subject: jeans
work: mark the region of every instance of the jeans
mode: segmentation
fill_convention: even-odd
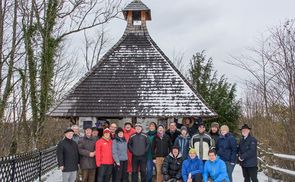
[[[97,181],[98,182],[110,182],[111,177],[112,173],[113,165],[104,165],[106,164],[102,165],[99,168],[99,169]]]
[[[65,182],[75,182],[77,175],[77,171],[73,171],[71,172],[62,172],[62,181]]]
[[[133,155],[132,158],[132,182],[138,182],[138,167],[140,167],[141,180],[142,182],[146,182],[146,166],[147,160],[145,155],[141,156],[137,156]]]
[[[227,161],[226,164],[227,173],[229,178],[230,182],[233,182],[232,177],[232,173],[234,169],[235,165],[234,163],[234,165],[230,164],[231,163]]]
[[[148,159],[150,160],[147,160],[147,182],[152,182],[153,174],[153,170],[154,164],[152,159]]]
[[[242,170],[244,178],[244,182],[250,182],[250,178],[252,182],[258,182],[257,175],[258,168],[256,167],[242,167]]]

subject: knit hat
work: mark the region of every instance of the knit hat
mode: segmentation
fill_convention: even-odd
[[[212,122],[211,124],[211,128],[214,127],[216,127],[218,130],[220,125],[218,124],[220,123],[215,122]]]
[[[118,135],[118,133],[123,132],[124,134],[124,130],[120,127],[118,127],[115,132],[115,135]]]
[[[108,128],[107,128],[103,130],[103,134],[107,133],[111,133],[110,129]]]
[[[190,154],[197,154],[197,152],[195,148],[190,148],[189,153]]]
[[[185,130],[187,132],[188,131],[186,126],[182,126],[180,130],[180,131]]]
[[[172,146],[171,151],[174,149],[178,149],[179,151],[179,147],[177,145],[173,145],[175,146]]]
[[[67,128],[64,132],[64,133],[73,132],[74,132],[74,130],[70,128]]]
[[[158,128],[160,127],[165,128],[161,123],[160,125],[159,123]]]
[[[126,121],[128,122],[125,122],[124,126],[129,125],[132,127],[133,127],[132,123],[130,121]]]
[[[141,127],[142,129],[142,125],[140,123],[136,123],[135,126],[136,127]]]
[[[204,126],[205,128],[205,124],[202,122],[200,123],[198,123],[198,129],[200,126]]]

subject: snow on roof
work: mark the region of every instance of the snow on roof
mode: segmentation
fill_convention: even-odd
[[[111,49],[108,52],[97,65],[80,80],[62,100],[62,101],[50,110],[49,115],[55,117],[146,117],[188,117],[192,116],[213,117],[218,116],[207,104],[192,86],[177,69],[151,38],[145,26],[132,25],[128,25],[123,36],[115,46]]]

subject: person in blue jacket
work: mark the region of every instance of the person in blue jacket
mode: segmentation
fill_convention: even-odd
[[[205,162],[203,177],[204,177],[204,182],[208,182],[208,178],[210,175],[210,177],[213,181],[214,182],[230,182],[228,177],[225,163],[217,156],[215,149],[210,149],[208,153],[209,157],[209,160]]]
[[[188,159],[185,160],[182,165],[182,176],[183,182],[202,182],[203,164],[202,160],[201,160],[198,158],[196,150],[193,148],[192,147],[189,151],[189,155]]]
[[[217,154],[220,158],[221,159],[225,162],[227,170],[228,176],[231,182],[233,181],[232,178],[232,173],[234,169],[237,155],[237,143],[235,137],[230,133],[229,132],[229,128],[227,125],[223,125],[220,129],[220,135],[217,140],[216,148]]]
[[[258,168],[257,166],[258,162],[257,157],[257,141],[250,133],[251,128],[246,124],[244,124],[240,129],[242,133],[242,137],[239,144],[238,157],[238,159],[241,165],[245,182],[250,182],[250,180],[253,182],[258,182],[257,175]]]

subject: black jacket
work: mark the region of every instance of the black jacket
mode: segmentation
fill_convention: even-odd
[[[214,141],[215,146],[216,146],[218,139],[220,135],[219,136],[219,131],[216,132],[218,133],[212,133],[211,129],[209,133],[210,135]]]
[[[172,145],[170,137],[166,134],[164,134],[162,138],[162,140],[157,134],[156,136],[153,143],[153,158],[160,157],[166,157],[169,153]]]
[[[176,157],[175,158],[171,152],[169,155],[165,157],[162,167],[162,171],[163,175],[167,175],[171,178],[177,178],[175,179],[180,180],[181,178],[181,170],[183,159],[182,160],[182,155],[180,154]]]
[[[57,150],[57,156],[58,166],[64,166],[64,168],[63,172],[70,172],[78,170],[79,157],[78,146],[76,142],[67,138],[64,138],[63,140],[58,143]]]
[[[148,150],[150,143],[149,143],[147,135],[143,133],[136,133],[132,135],[131,136],[128,142],[128,148],[133,155],[137,156],[141,156],[145,155]]]
[[[170,132],[170,129],[168,129],[165,133],[170,137],[172,144],[174,144],[177,137],[181,134],[180,131],[176,130],[175,132]]]
[[[80,165],[81,169],[94,169],[96,168],[95,157],[90,157],[90,152],[94,152],[95,151],[95,147],[96,139],[91,137],[91,139],[85,136],[81,138],[80,139],[78,142],[78,146],[80,157]]]
[[[238,149],[239,157],[244,161],[241,161],[241,166],[244,167],[256,167],[258,162],[257,159],[257,141],[253,136],[249,135],[245,140],[243,136],[241,139],[239,145],[239,151]]]
[[[198,128],[197,124],[194,123],[192,126],[188,127],[187,126],[188,132],[191,138],[193,135],[194,135],[198,133]]]

